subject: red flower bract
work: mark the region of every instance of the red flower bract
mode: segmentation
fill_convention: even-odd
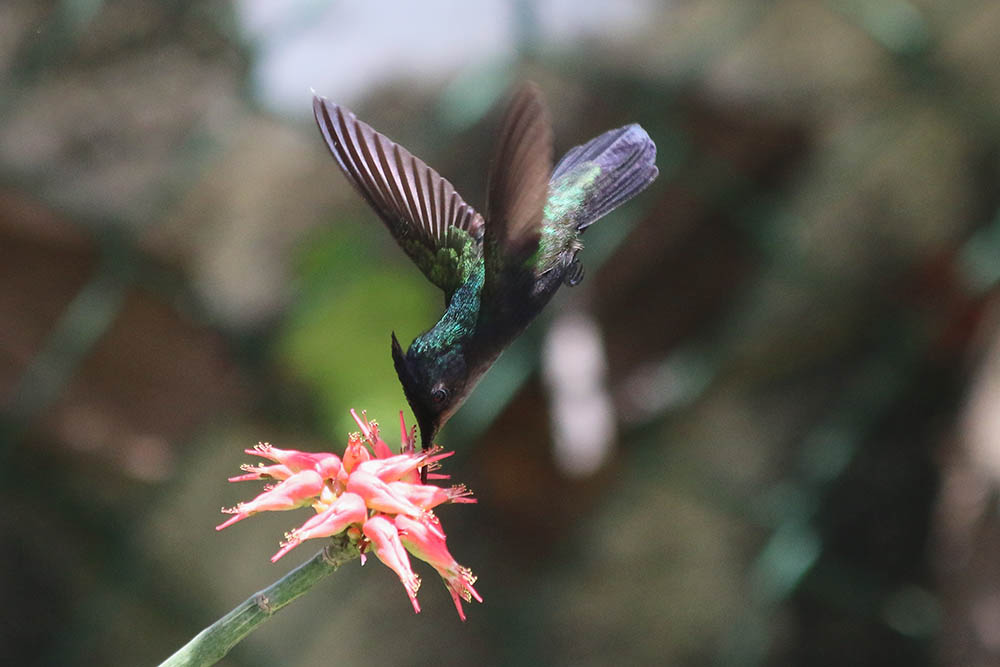
[[[330,537],[346,531],[350,539],[359,543],[363,555],[369,549],[399,577],[416,612],[421,611],[416,596],[421,581],[412,569],[408,553],[431,564],[442,578],[454,601],[461,620],[466,620],[461,601],[483,601],[472,585],[476,580],[471,571],[455,562],[445,545],[445,534],[432,508],[444,503],[471,503],[475,501],[463,484],[445,488],[420,482],[419,468],[437,469],[440,460],[450,455],[435,448],[421,452],[414,452],[412,433],[407,433],[401,412],[402,453],[394,455],[389,447],[379,436],[378,424],[351,412],[361,431],[351,435],[343,457],[323,452],[315,453],[278,449],[264,442],[246,452],[271,460],[274,465],[243,465],[244,474],[233,477],[228,481],[263,479],[278,481],[254,499],[222,511],[233,516],[215,528],[221,530],[258,512],[288,510],[310,505],[317,513],[299,527],[287,533],[279,551],[270,560],[276,561],[305,540]],[[447,479],[445,475],[433,474],[428,479]]]

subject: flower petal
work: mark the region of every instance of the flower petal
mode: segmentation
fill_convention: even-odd
[[[389,514],[407,514],[413,516],[419,516],[423,511],[420,507],[412,503],[405,497],[394,491],[389,484],[383,481],[374,475],[360,470],[355,470],[347,480],[346,490],[351,493],[355,493],[364,498],[368,507]]]
[[[455,452],[441,452],[439,448],[432,448],[416,454],[402,454],[383,459],[374,459],[358,464],[357,469],[376,475],[385,482],[402,481],[419,482],[419,474],[415,471],[422,466],[435,464],[442,459],[452,456]]]
[[[377,557],[398,575],[416,612],[419,613],[420,609],[416,596],[420,585],[419,577],[413,572],[406,550],[400,540],[399,534],[393,523],[383,516],[377,515],[368,520],[363,526],[363,532],[370,542]]]
[[[353,434],[350,438],[343,457],[343,469],[348,473],[352,473],[360,463],[370,460],[372,456],[357,433]]]
[[[235,508],[223,509],[224,513],[234,514],[232,518],[217,526],[215,530],[221,530],[258,512],[265,511],[282,511],[294,509],[311,503],[322,491],[324,484],[323,480],[315,470],[304,470],[293,475],[272,488],[265,491],[250,501],[239,503]]]
[[[285,480],[295,472],[283,464],[267,465],[255,465],[245,464],[240,467],[246,474],[228,478],[229,482],[245,481],[265,479]]]
[[[476,580],[471,570],[458,564],[447,549],[445,536],[438,519],[432,515],[426,513],[417,520],[403,515],[396,516],[394,521],[402,543],[410,553],[433,566],[442,578],[452,597],[461,620],[466,620],[461,601],[469,602],[473,599],[481,603],[482,599],[473,586]]]
[[[289,532],[279,551],[270,560],[275,562],[302,542],[309,539],[328,537],[339,534],[352,524],[362,524],[367,518],[367,509],[363,498],[353,493],[344,493],[326,510],[310,518],[300,527]]]
[[[328,457],[336,457],[336,455],[328,452],[304,452],[297,450],[287,450],[274,447],[268,443],[259,443],[255,448],[245,450],[246,453],[263,457],[287,466],[294,472],[309,469],[314,469],[316,465]]]
[[[418,484],[403,482],[390,482],[389,487],[396,493],[423,509],[428,510],[447,502],[460,503],[476,503],[476,499],[470,497],[472,493],[463,485],[455,485],[448,488],[444,488],[428,484]]]

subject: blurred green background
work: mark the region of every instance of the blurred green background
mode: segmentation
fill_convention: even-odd
[[[587,232],[584,283],[560,293],[541,319],[507,352],[439,439],[458,452],[447,471],[475,489],[479,505],[441,509],[454,555],[477,573],[484,601],[462,625],[432,572],[423,567],[422,614],[414,615],[396,578],[379,564],[346,567],[256,632],[223,662],[228,665],[606,665],[1000,665],[1000,318],[1000,4],[990,0],[763,0],[405,2],[6,0],[0,7],[0,519],[0,644],[10,665],[156,664],[208,623],[315,552],[308,544],[273,566],[267,559],[306,512],[255,518],[217,535],[218,509],[256,494],[257,487],[225,483],[258,439],[297,449],[340,449],[353,428],[348,409],[367,409],[396,441],[397,412],[406,407],[389,358],[390,330],[406,343],[436,320],[442,302],[340,175],[312,123],[310,88],[344,104],[435,167],[481,210],[498,103],[522,79],[537,81],[551,104],[559,154],[609,128],[639,121],[658,144],[660,177],[645,193]]]

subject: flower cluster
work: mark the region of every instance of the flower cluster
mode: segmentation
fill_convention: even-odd
[[[474,588],[475,578],[470,570],[458,564],[446,548],[446,536],[432,508],[444,503],[475,503],[464,484],[446,488],[421,482],[420,469],[437,470],[440,460],[451,455],[436,448],[417,453],[414,449],[414,431],[407,432],[401,412],[402,454],[394,455],[379,435],[377,424],[358,416],[352,409],[351,413],[361,430],[351,435],[343,458],[331,453],[314,453],[280,449],[261,443],[245,452],[271,460],[273,465],[243,465],[244,473],[228,481],[274,480],[278,482],[253,499],[222,511],[233,516],[215,528],[221,530],[258,512],[288,510],[310,505],[317,513],[301,526],[286,534],[280,549],[270,560],[276,561],[305,540],[334,536],[346,531],[349,538],[360,546],[364,564],[366,551],[371,551],[398,575],[416,612],[420,611],[416,596],[421,581],[412,569],[407,552],[430,564],[441,576],[463,621],[465,617],[461,601],[483,600]],[[429,472],[425,479],[448,479],[447,475]]]

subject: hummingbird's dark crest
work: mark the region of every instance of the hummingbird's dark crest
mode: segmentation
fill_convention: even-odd
[[[313,110],[323,138],[348,180],[388,226],[390,233],[430,281],[445,291],[446,312],[432,328],[416,338],[405,353],[392,333],[392,353],[395,369],[419,426],[423,447],[430,447],[438,431],[454,413],[505,348],[526,328],[564,281],[573,286],[582,278],[580,234],[590,225],[643,190],[657,176],[655,144],[637,123],[612,130],[570,150],[552,169],[552,133],[547,110],[537,86],[525,84],[515,92],[504,116],[489,176],[485,219],[463,200],[451,184],[407,150],[357,119],[351,111],[316,95]]]

